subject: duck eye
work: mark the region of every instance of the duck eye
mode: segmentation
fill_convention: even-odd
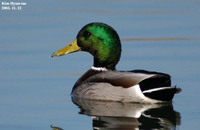
[[[89,32],[85,32],[84,35],[85,38],[89,38],[91,35],[91,33]]]

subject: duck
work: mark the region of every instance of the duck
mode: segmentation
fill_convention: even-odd
[[[121,43],[120,38],[118,34],[114,28],[104,23],[100,22],[93,22],[86,25],[79,31],[75,40],[65,47],[53,53],[52,57],[58,56],[62,56],[71,53],[81,51],[89,52],[93,57],[93,63],[92,67],[77,80],[72,89],[71,94],[72,97],[77,98],[93,100],[110,101],[125,102],[148,103],[156,103],[171,102],[175,94],[180,93],[181,89],[175,86],[171,86],[171,76],[165,73],[145,70],[135,70],[125,71],[117,70],[116,66],[120,59],[121,55]]]

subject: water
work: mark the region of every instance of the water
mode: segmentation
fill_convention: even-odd
[[[52,129],[50,125],[64,129],[80,129],[87,130],[95,128],[137,128],[146,129],[150,128],[183,129],[199,129],[200,114],[199,90],[200,64],[200,42],[200,2],[197,0],[178,0],[172,1],[168,0],[162,1],[155,0],[141,1],[130,1],[126,0],[122,1],[95,1],[89,0],[83,1],[79,0],[75,1],[60,1],[46,0],[35,1],[23,0],[28,4],[22,7],[22,11],[0,11],[0,56],[1,54],[0,67],[0,129]],[[87,70],[91,67],[93,59],[88,53],[80,52],[56,58],[50,57],[53,52],[65,46],[70,42],[74,40],[78,32],[83,25],[94,21],[103,22],[108,24],[117,30],[122,41],[122,56],[117,68],[120,70],[143,69],[163,72],[168,73],[172,76],[172,84],[182,88],[183,91],[174,98],[172,105],[150,105],[128,104],[107,102],[73,101],[82,108],[80,108],[73,103],[70,96],[72,87],[76,80]],[[116,116],[113,112],[119,113],[121,117]]]

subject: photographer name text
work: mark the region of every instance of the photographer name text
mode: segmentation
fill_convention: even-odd
[[[12,2],[14,1],[10,2],[4,2],[6,1],[2,2],[1,1],[2,9],[3,10],[22,10],[23,7],[27,5],[27,3],[25,2]]]

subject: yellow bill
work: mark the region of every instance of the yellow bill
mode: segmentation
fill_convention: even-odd
[[[77,39],[74,40],[74,41],[64,48],[61,49],[52,54],[52,57],[57,56],[62,56],[66,54],[78,51],[82,50],[81,49],[77,44]]]

